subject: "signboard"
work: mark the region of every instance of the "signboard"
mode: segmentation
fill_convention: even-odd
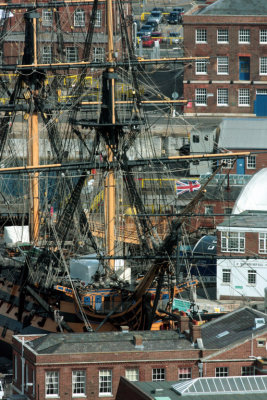
[[[172,306],[172,310],[177,309],[180,311],[188,312],[190,311],[190,307],[191,303],[188,301],[183,300],[179,299],[174,299],[173,302]]]

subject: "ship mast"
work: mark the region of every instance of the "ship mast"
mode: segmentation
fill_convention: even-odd
[[[114,251],[115,247],[115,182],[114,169],[111,167],[105,180],[105,225],[107,228],[106,236],[107,256],[113,257],[115,253]],[[108,128],[112,134],[114,131],[112,124],[115,129],[115,89],[114,68],[110,67],[107,72],[109,99],[108,105],[110,109],[108,114],[110,119],[109,124],[111,124]],[[107,22],[108,44],[108,54],[107,61],[112,63],[114,60],[114,52],[113,29],[113,15],[112,0],[107,0]],[[109,145],[106,146],[108,162],[112,164],[114,157],[114,138],[109,138]],[[110,258],[109,265],[112,271],[115,267],[115,260]],[[108,132],[107,135],[109,137]]]

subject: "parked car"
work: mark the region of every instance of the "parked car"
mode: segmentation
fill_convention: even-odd
[[[158,25],[159,24],[162,22],[163,17],[161,12],[159,11],[152,11],[150,15],[147,20],[148,22],[151,21],[156,21]]]
[[[155,29],[158,27],[158,23],[155,21],[146,21],[146,25],[151,25],[152,28]]]
[[[174,7],[172,11],[173,12],[177,12],[181,14],[179,15],[184,15],[184,8],[182,7]]]
[[[181,21],[181,17],[179,13],[177,12],[171,12],[167,20],[168,23],[171,24],[179,24]]]
[[[155,44],[153,39],[149,36],[143,36],[142,39],[142,47],[147,48],[149,48],[154,47],[154,43]]]
[[[160,43],[164,42],[163,41],[163,33],[161,32],[155,31],[157,32],[154,32],[152,33],[151,38],[154,42],[157,41]]]
[[[178,44],[180,40],[179,39],[180,34],[177,32],[170,32],[169,34],[169,38],[170,44]]]
[[[150,25],[143,25],[140,30],[137,34],[138,37],[148,36],[152,36],[151,35],[153,31],[153,27]]]
[[[165,8],[159,7],[154,7],[152,11],[160,11],[161,13],[165,12],[164,9]]]

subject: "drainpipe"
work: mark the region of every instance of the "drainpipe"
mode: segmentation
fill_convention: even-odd
[[[201,362],[198,362],[199,376],[199,377],[203,377],[203,362],[199,361]]]

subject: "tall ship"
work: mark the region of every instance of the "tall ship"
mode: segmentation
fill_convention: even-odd
[[[125,325],[131,330],[150,329],[170,312],[172,301],[186,288],[194,287],[197,283],[193,278],[180,282],[179,245],[188,217],[201,199],[207,185],[220,168],[220,159],[236,158],[239,154],[201,155],[202,159],[216,160],[214,171],[204,185],[195,182],[195,195],[182,210],[177,207],[177,179],[197,156],[183,155],[159,157],[152,130],[145,111],[151,106],[158,117],[162,108],[170,114],[175,106],[186,104],[186,100],[170,99],[148,87],[150,65],[183,65],[196,59],[180,57],[148,59],[136,56],[132,34],[133,30],[131,2],[85,1],[5,3],[1,11],[1,127],[0,131],[1,177],[1,218],[2,226],[0,288],[0,333],[2,341],[11,343],[13,333],[80,332],[120,330]]]

